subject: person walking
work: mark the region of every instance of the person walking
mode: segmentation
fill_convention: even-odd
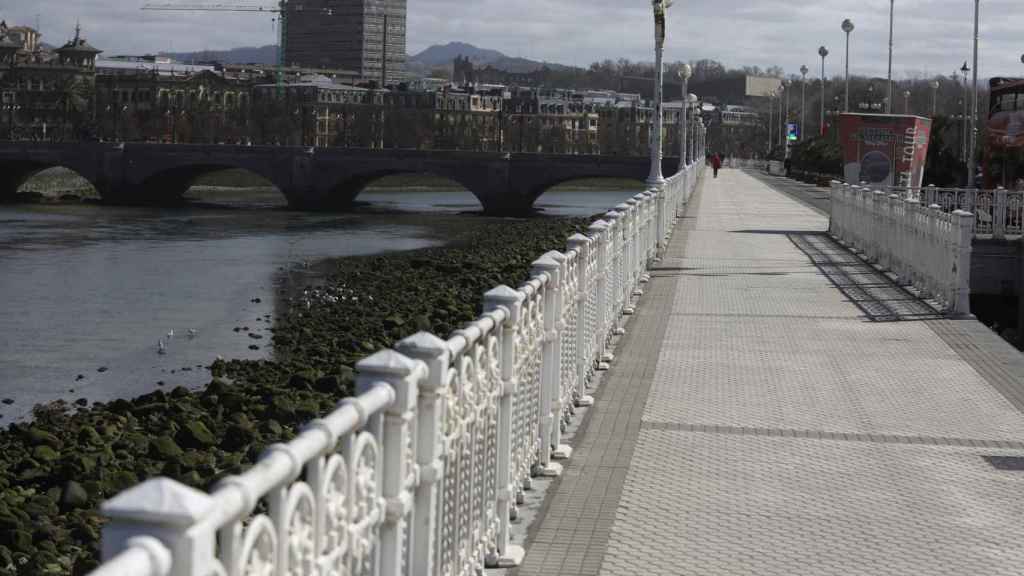
[[[720,169],[722,165],[722,161],[720,156],[717,153],[712,156],[711,160],[711,164],[713,169],[714,174],[714,178],[717,178]]]

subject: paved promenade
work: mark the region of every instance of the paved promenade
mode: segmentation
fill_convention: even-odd
[[[1024,564],[1024,357],[974,320],[947,320],[825,236],[827,218],[738,170],[724,170],[716,181],[708,174],[652,280],[580,432],[572,459],[552,489],[541,518],[531,530],[521,575],[808,575],[1020,575]]]

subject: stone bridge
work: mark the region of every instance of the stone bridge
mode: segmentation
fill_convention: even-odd
[[[105,202],[116,204],[166,204],[179,202],[182,196],[200,176],[225,169],[243,169],[267,179],[283,193],[292,208],[310,210],[342,209],[350,205],[370,182],[392,174],[427,173],[449,178],[472,192],[488,214],[511,215],[529,212],[537,198],[552,186],[575,179],[598,177],[646,179],[650,165],[648,158],[626,157],[487,153],[451,151],[384,150],[326,148],[193,145],[79,143],[0,143],[0,200],[14,195],[22,183],[39,171],[58,166],[71,169],[93,184]],[[664,173],[675,173],[679,159],[666,158]]]

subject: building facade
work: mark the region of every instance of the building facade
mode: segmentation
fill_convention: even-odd
[[[0,138],[30,140],[78,140],[92,137],[95,130],[95,97],[96,57],[101,51],[91,46],[81,35],[81,30],[76,28],[75,37],[57,50],[43,50],[38,31],[22,27],[8,27],[5,22],[0,22],[0,124],[3,128]]]
[[[405,80],[407,0],[307,0],[300,8],[288,8],[285,33],[285,65],[305,68],[353,71],[363,81],[385,86],[397,84]]]

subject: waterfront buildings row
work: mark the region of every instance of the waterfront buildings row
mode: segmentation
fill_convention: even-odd
[[[288,67],[284,84],[279,84],[274,66],[185,65],[162,57],[101,57],[77,29],[73,40],[55,50],[47,50],[34,29],[0,27],[0,112],[0,139],[47,140],[93,140],[213,143],[522,151],[572,153],[646,154],[651,110],[639,95],[606,91],[574,91],[481,84],[460,88],[451,83],[428,83],[389,89],[353,85],[357,77],[332,69]],[[665,123],[677,125],[681,102],[668,104]],[[677,147],[674,130],[666,130],[670,147]]]

